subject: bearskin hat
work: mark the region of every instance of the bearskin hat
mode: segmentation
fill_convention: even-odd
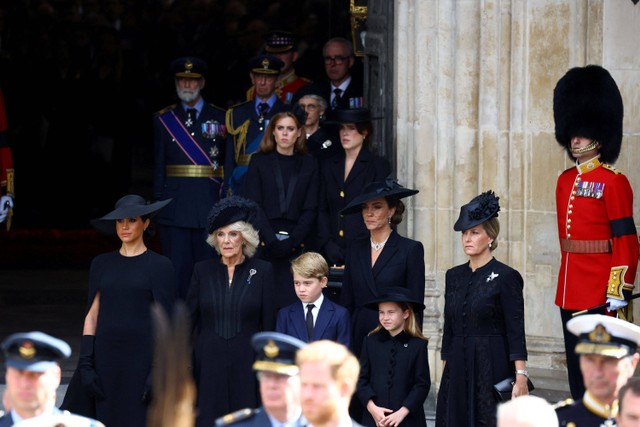
[[[558,143],[566,149],[570,157],[575,160],[571,153],[570,144],[572,137],[579,136],[596,140],[601,144],[600,152],[602,161],[609,163],[614,163],[618,157],[621,147],[623,123],[623,104],[621,95],[615,82],[607,70],[597,65],[588,65],[570,69],[558,82],[554,90],[553,106],[555,125],[555,136]]]

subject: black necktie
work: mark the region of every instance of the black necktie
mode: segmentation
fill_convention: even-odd
[[[265,115],[269,109],[269,104],[264,102],[258,104],[258,110],[259,114],[261,117]]]
[[[338,88],[337,88],[333,90],[334,95],[335,95],[331,104],[332,109],[336,109],[338,106],[339,101],[340,101],[342,90]]]
[[[308,335],[309,340],[310,340],[312,335],[314,323],[313,319],[313,315],[312,311],[315,306],[313,305],[315,304],[308,304],[307,306],[306,323]]]

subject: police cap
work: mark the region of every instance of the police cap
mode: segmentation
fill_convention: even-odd
[[[633,354],[637,351],[637,347],[640,342],[640,327],[632,323],[612,317],[598,314],[576,316],[567,323],[567,329],[579,338],[575,348],[576,354],[595,354],[619,359]]]
[[[256,360],[252,368],[257,371],[267,371],[290,376],[297,375],[299,370],[295,363],[295,357],[297,350],[305,346],[304,342],[291,336],[276,332],[262,332],[253,335],[251,342],[256,354]]]
[[[6,366],[21,370],[25,370],[35,372],[44,372],[56,364],[58,360],[71,356],[71,348],[66,342],[41,332],[36,331],[32,332],[16,333],[9,336],[2,342],[1,346],[4,353]]]
[[[273,55],[263,54],[264,55],[259,55],[253,58],[249,61],[250,69],[252,73],[260,74],[275,75],[279,74],[281,69],[285,65],[282,61]]]
[[[171,69],[176,77],[182,77],[198,79],[204,77],[208,69],[206,62],[196,57],[183,57],[174,60],[171,64]]]

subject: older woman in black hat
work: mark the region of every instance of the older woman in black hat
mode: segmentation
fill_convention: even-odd
[[[491,190],[478,196],[461,208],[460,216],[454,226],[454,231],[460,231],[462,247],[470,261],[446,271],[444,323],[441,355],[444,366],[438,397],[436,420],[436,426],[466,426],[495,425],[497,400],[492,386],[507,378],[516,376],[511,396],[515,397],[528,394],[526,363],[527,355],[524,322],[523,279],[516,270],[496,260],[492,253],[498,246],[499,223],[498,218],[499,200]]]
[[[171,311],[177,292],[177,280],[172,263],[169,259],[148,249],[142,235],[150,231],[151,215],[167,205],[171,200],[148,203],[139,195],[127,195],[118,200],[114,210],[101,218],[92,221],[92,225],[101,231],[117,235],[121,242],[120,249],[96,257],[90,266],[88,309],[85,318],[77,373],[86,393],[95,399],[95,417],[106,425],[139,427],[146,425],[146,398],[150,389],[150,377],[153,355],[151,308],[152,303],[160,303],[166,311]],[[76,408],[77,397],[83,393],[70,384],[63,407],[83,415],[92,416],[92,408]]]
[[[258,227],[261,238],[265,246],[259,255],[273,264],[276,282],[276,308],[282,308],[298,300],[292,285],[293,279],[290,269],[290,260],[299,255],[310,239],[317,213],[319,184],[317,160],[306,153],[305,137],[302,127],[304,120],[304,111],[296,105],[293,111],[277,113],[272,117],[260,145],[259,151],[252,156],[246,176],[246,196],[256,202],[262,209],[264,215],[260,215]]]
[[[338,123],[340,141],[344,151],[321,163],[321,183],[318,220],[318,232],[319,244],[330,265],[344,265],[347,242],[368,235],[367,230],[359,216],[341,216],[340,211],[352,202],[355,197],[361,193],[366,184],[377,181],[382,181],[392,172],[388,161],[372,153],[369,149],[373,136],[373,129],[370,111],[365,108],[334,111],[330,122]]]
[[[352,346],[355,354],[359,355],[363,338],[379,323],[375,312],[365,309],[364,304],[377,297],[389,287],[398,286],[407,288],[414,299],[423,301],[425,281],[424,250],[420,242],[400,236],[394,229],[402,220],[405,207],[400,199],[416,194],[417,190],[409,189],[401,186],[389,177],[383,181],[371,183],[341,211],[342,215],[356,217],[364,223],[369,235],[352,241],[346,252],[346,261],[341,293],[341,303],[351,312],[353,333]],[[422,311],[416,313],[418,324],[422,325]]]
[[[269,263],[252,257],[259,243],[258,233],[254,227],[259,209],[255,202],[238,196],[232,196],[222,200],[213,206],[208,219],[208,242],[218,253],[220,257],[200,262],[195,265],[187,300],[196,337],[194,348],[194,372],[198,393],[197,401],[198,415],[196,423],[197,427],[210,427],[218,417],[237,410],[258,405],[258,391],[256,378],[251,369],[253,358],[251,336],[257,332],[275,328],[274,288],[273,270]]]

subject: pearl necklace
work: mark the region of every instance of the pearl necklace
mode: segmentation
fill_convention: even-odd
[[[390,236],[390,234],[383,242],[377,243],[370,239],[371,244],[371,248],[375,250],[376,251],[378,251],[382,249],[388,240]]]

